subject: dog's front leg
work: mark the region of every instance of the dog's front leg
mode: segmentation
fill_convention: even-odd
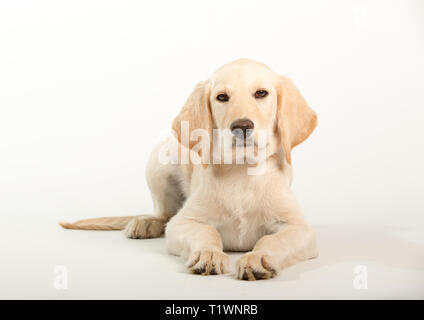
[[[259,239],[251,252],[245,254],[238,260],[236,268],[236,277],[243,280],[251,280],[268,279],[276,276],[279,270],[283,268],[301,261],[317,257],[318,253],[316,245],[315,233],[313,229],[304,219],[294,198],[290,196],[290,201],[285,202],[285,208],[282,208],[281,220],[284,222],[278,231],[272,234],[266,235]]]
[[[309,259],[317,256],[317,250],[315,245],[314,232],[311,227],[306,224],[287,224],[284,229],[274,234],[262,237],[257,243],[252,251],[242,256],[237,263],[237,278],[245,280],[251,280],[268,279],[276,276],[279,270],[300,261]]]
[[[227,255],[223,251],[222,241],[219,233],[213,226],[197,221],[193,218],[194,214],[190,214],[190,210],[183,208],[175,217],[171,219],[166,228],[166,234],[167,248],[170,253],[188,258],[186,265],[190,271],[196,274],[210,275],[226,273],[228,269],[229,260]]]

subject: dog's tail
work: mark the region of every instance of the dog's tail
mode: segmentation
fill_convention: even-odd
[[[122,217],[106,217],[87,219],[77,221],[73,223],[59,222],[59,223],[63,228],[68,229],[91,230],[123,230],[131,219],[132,219],[136,216],[126,216]]]

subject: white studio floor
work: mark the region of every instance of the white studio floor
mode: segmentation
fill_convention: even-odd
[[[180,258],[165,253],[165,239],[129,240],[120,231],[83,231],[63,230],[52,221],[34,230],[32,222],[25,222],[2,233],[0,285],[0,299],[20,298],[25,299],[218,299],[389,299],[424,298],[424,229],[350,225],[315,225],[318,234],[320,257],[285,269],[276,279],[252,282],[236,280],[233,275],[213,276],[200,276],[187,273]],[[354,268],[359,265],[366,266],[368,289],[354,289]],[[67,290],[56,290],[58,274],[53,272],[57,265],[65,266],[67,271]],[[230,253],[232,267],[241,253]]]

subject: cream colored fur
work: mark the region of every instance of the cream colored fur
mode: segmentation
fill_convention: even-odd
[[[228,257],[224,251],[248,251],[237,262],[236,277],[245,280],[267,279],[276,275],[282,268],[300,261],[316,257],[317,253],[314,231],[304,218],[301,209],[290,188],[292,178],[291,161],[291,149],[306,139],[316,126],[316,115],[290,80],[275,73],[261,63],[241,58],[222,67],[208,80],[199,83],[174,121],[173,126],[177,139],[169,139],[180,148],[192,148],[193,144],[181,145],[181,120],[189,121],[191,130],[201,128],[210,131],[214,128],[222,129],[229,128],[232,121],[247,117],[255,123],[254,136],[256,140],[256,129],[263,129],[269,134],[270,142],[266,145],[265,172],[260,175],[247,175],[248,165],[226,165],[162,164],[157,160],[160,149],[167,141],[162,143],[153,151],[147,166],[147,179],[154,205],[154,214],[134,217],[89,219],[70,224],[61,224],[66,228],[107,230],[124,229],[129,238],[144,238],[159,237],[165,232],[167,249],[171,254],[183,256],[187,261],[186,265],[192,272],[207,275],[228,272]],[[254,94],[257,89],[265,89],[269,94],[265,99],[255,99]],[[223,92],[231,97],[225,104],[217,100],[215,96]]]

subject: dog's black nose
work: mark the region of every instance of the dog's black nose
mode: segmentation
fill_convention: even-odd
[[[249,137],[252,133],[254,128],[254,124],[251,120],[247,119],[238,119],[231,124],[230,129],[233,135],[234,135],[241,138],[245,137],[245,138]]]

